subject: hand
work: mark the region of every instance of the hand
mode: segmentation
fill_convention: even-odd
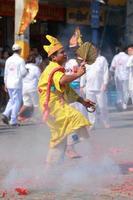
[[[91,101],[92,100],[86,99],[85,99],[83,103],[83,104],[86,108],[90,107],[94,108],[96,105],[96,103]]]
[[[86,69],[85,64],[87,63],[84,61],[80,64],[80,68],[79,66],[77,72],[78,77],[81,77],[84,73],[85,75]]]

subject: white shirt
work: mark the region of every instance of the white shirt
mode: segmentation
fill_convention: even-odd
[[[65,67],[65,73],[68,75],[74,74],[76,69],[79,67],[78,62],[77,63],[76,59],[70,59],[66,62]],[[73,81],[80,82],[80,78],[79,78]]]
[[[102,85],[107,85],[109,77],[108,67],[108,63],[105,57],[101,56],[98,56],[95,62],[94,63],[90,65],[86,64],[86,73],[81,77],[80,86],[81,87],[86,87],[86,92],[89,91],[101,91]]]
[[[23,58],[21,58],[19,54],[15,53],[7,59],[5,64],[4,81],[7,88],[12,89],[21,89],[22,87],[22,78],[26,75],[27,71],[25,67],[25,62]]]
[[[29,63],[25,65],[25,66],[28,71],[27,75],[23,78],[23,93],[26,92],[30,92],[35,91],[37,90],[37,86],[39,78],[41,74],[41,72],[39,68],[36,64],[32,63]]]
[[[117,77],[121,80],[128,80],[129,76],[129,71],[127,67],[127,64],[129,56],[124,52],[121,52],[116,55],[114,57],[112,61],[110,71],[114,71],[115,73],[115,77]]]
[[[129,90],[132,90],[133,92],[133,54],[131,57],[130,55],[127,63],[127,67],[129,68]]]

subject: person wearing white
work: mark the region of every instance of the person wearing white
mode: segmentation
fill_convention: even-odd
[[[39,78],[41,74],[41,72],[39,68],[35,63],[36,61],[36,57],[33,55],[29,56],[29,57],[27,61],[27,65],[26,63],[25,67],[27,70],[27,74],[23,79],[23,85],[22,89],[23,99],[23,105],[19,113],[19,115],[20,117],[22,113],[29,107],[34,107],[34,108],[37,112],[38,106],[38,99],[37,86]]]
[[[129,73],[129,71],[127,67],[127,62],[129,57],[125,52],[121,52],[114,56],[114,57],[111,64],[110,71],[113,72],[114,72],[114,76],[116,88],[117,96],[117,104],[122,106],[123,109],[126,109],[127,107],[128,100],[129,96],[128,89]]]
[[[131,98],[132,102],[133,105],[133,45],[130,45],[128,48],[128,52],[129,58],[127,64],[128,69],[129,67],[129,94]]]
[[[76,59],[70,59],[66,62],[65,66],[65,70],[67,75],[70,75],[76,72],[77,72],[77,67],[78,69],[79,65]],[[77,79],[70,83],[70,87],[76,91],[76,93],[80,95],[81,97],[80,90],[80,78]],[[77,109],[82,113],[85,115],[86,115],[86,111],[84,107],[82,106],[83,105],[77,102],[72,103],[70,104],[75,107]]]
[[[67,137],[67,144],[66,155],[70,158],[76,158],[80,157],[76,151],[75,150],[73,145],[78,142],[79,142],[78,134],[74,133],[72,134],[71,135]],[[77,63],[76,59],[72,58],[73,59],[70,59],[66,62],[65,67],[65,73],[68,75],[75,74],[73,73],[77,72],[77,68],[79,67],[78,61]],[[77,79],[70,83],[70,87],[74,90],[80,95],[80,78]],[[81,104],[77,102],[72,103],[70,105],[74,107],[81,112],[83,112],[83,108]]]
[[[100,55],[99,55],[94,63],[90,65],[86,64],[86,74],[85,74],[81,77],[80,86],[84,92],[86,96],[86,99],[88,99],[96,103],[96,111],[92,113],[89,113],[88,111],[88,117],[91,123],[92,123],[92,127],[94,127],[96,123],[97,112],[99,108],[100,113],[100,118],[103,123],[106,129],[110,127],[109,122],[108,111],[107,100],[107,96],[106,92],[109,76],[108,67],[108,63],[105,57]]]
[[[6,61],[5,66],[4,79],[5,85],[8,91],[9,96],[9,100],[8,102],[5,110],[2,117],[3,122],[8,124],[9,118],[10,120],[10,125],[15,126],[13,125],[17,125],[17,117],[22,101],[22,80],[25,75],[26,75],[27,71],[25,67],[25,63],[24,59],[20,57],[21,49],[21,48],[18,44],[14,44],[12,47],[13,52],[14,52],[12,56],[9,57]]]

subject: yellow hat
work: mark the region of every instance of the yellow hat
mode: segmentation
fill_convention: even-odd
[[[46,37],[51,44],[49,45],[45,45],[43,46],[44,50],[48,53],[48,58],[50,56],[57,51],[62,48],[63,48],[62,44],[54,37],[50,36],[51,35],[46,35]]]

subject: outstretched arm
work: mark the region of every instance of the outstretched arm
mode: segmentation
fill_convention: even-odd
[[[86,70],[85,66],[86,62],[83,61],[77,71],[77,72],[71,75],[66,75],[64,74],[60,80],[60,85],[62,86],[71,82],[82,76],[84,73],[85,75]]]

